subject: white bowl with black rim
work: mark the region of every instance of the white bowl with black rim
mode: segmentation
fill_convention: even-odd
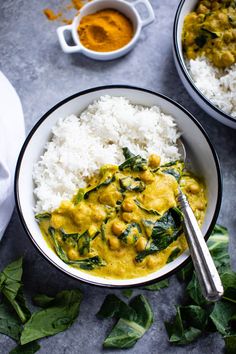
[[[212,117],[224,124],[232,128],[236,129],[236,119],[224,112],[216,106],[198,89],[193,80],[190,74],[186,64],[182,48],[182,32],[185,16],[194,10],[199,0],[181,0],[176,13],[174,22],[173,33],[173,49],[175,64],[181,80],[188,92],[198,105],[207,113]]]
[[[188,249],[172,262],[167,264],[162,268],[152,273],[142,277],[130,279],[109,279],[92,275],[92,273],[84,272],[79,269],[70,266],[64,263],[48,245],[41,233],[38,224],[35,219],[33,210],[35,203],[35,199],[33,194],[34,186],[32,178],[33,167],[35,163],[43,153],[45,145],[50,138],[52,128],[56,123],[59,118],[74,114],[78,115],[90,104],[104,95],[117,96],[122,96],[128,98],[132,103],[150,107],[156,105],[165,113],[173,116],[177,122],[178,128],[182,133],[182,138],[186,147],[188,159],[188,167],[194,173],[204,179],[207,191],[208,204],[205,218],[202,230],[205,238],[208,238],[216,222],[220,207],[222,195],[222,188],[220,168],[218,158],[216,152],[203,128],[191,114],[178,104],[167,97],[160,94],[136,87],[116,85],[93,88],[76,94],[65,99],[49,110],[37,123],[29,134],[24,144],[20,153],[16,169],[15,182],[15,196],[17,209],[22,223],[26,232],[43,256],[63,272],[81,281],[96,285],[108,287],[129,287],[145,285],[161,280],[169,276],[185,265],[190,258]]]

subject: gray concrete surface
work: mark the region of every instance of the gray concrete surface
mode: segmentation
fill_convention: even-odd
[[[218,123],[202,111],[189,96],[182,85],[175,68],[172,55],[172,24],[179,0],[151,0],[156,16],[155,23],[144,29],[137,47],[128,55],[118,60],[103,63],[90,60],[80,55],[66,55],[60,49],[55,31],[58,23],[47,21],[42,12],[45,7],[54,5],[56,9],[62,1],[50,0],[0,0],[0,68],[16,88],[22,101],[27,129],[27,133],[42,115],[55,104],[66,97],[81,90],[100,85],[120,83],[136,85],[166,94],[181,104],[197,117],[207,131],[218,153],[222,167],[224,190],[219,222],[230,229],[230,251],[235,270],[236,262],[235,248],[236,244],[235,226],[236,194],[236,132]],[[113,321],[96,319],[95,315],[103,301],[105,295],[113,291],[82,284],[61,273],[45,260],[34,247],[22,228],[17,213],[15,212],[0,245],[0,269],[11,261],[22,255],[24,256],[24,280],[27,298],[39,292],[53,294],[61,289],[79,287],[85,293],[79,318],[69,330],[50,338],[40,341],[42,354],[71,354],[78,353],[82,354],[103,353],[120,353],[121,351],[102,350],[103,340],[111,328]],[[131,349],[124,352],[137,354],[156,353],[164,354],[169,353],[182,354],[186,353],[199,354],[222,353],[224,345],[222,338],[216,334],[206,335],[187,347],[174,347],[169,345],[163,321],[170,319],[174,311],[174,305],[182,299],[184,290],[173,276],[169,288],[157,293],[146,293],[155,313],[155,321],[148,333]],[[6,354],[14,345],[13,341],[0,334],[0,354]],[[135,294],[141,293],[137,288]]]

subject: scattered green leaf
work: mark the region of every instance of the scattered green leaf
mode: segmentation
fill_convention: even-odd
[[[40,348],[40,345],[36,342],[32,342],[24,345],[19,345],[9,352],[9,354],[33,354],[37,352]]]
[[[158,291],[163,288],[165,288],[169,286],[169,279],[166,279],[162,280],[156,283],[149,285],[143,287],[143,289],[151,291]]]
[[[21,281],[23,269],[22,268],[22,257],[16,261],[13,262],[6,267],[0,274],[0,291],[10,303],[18,315],[22,323],[25,323],[30,316],[30,312],[26,306],[22,288],[22,283]]]
[[[1,333],[8,336],[17,341],[19,340],[21,332],[21,322],[19,318],[13,308],[8,303],[4,302],[3,301],[0,305],[0,333]]]
[[[111,332],[105,340],[103,344],[105,348],[129,348],[133,346],[144,334],[150,327],[153,321],[153,314],[150,306],[144,296],[140,295],[131,300],[129,306],[120,300],[114,295],[109,295],[105,300],[98,314],[103,317],[120,317],[120,318],[113,328]]]
[[[133,171],[142,171],[147,170],[147,160],[146,160],[139,155],[136,156],[130,152],[130,150],[126,147],[122,149],[123,151],[124,157],[126,158],[125,162],[124,162],[119,166],[119,170],[122,171],[128,168],[129,169]]]
[[[53,301],[49,305],[48,307],[42,310],[36,312],[32,314],[31,318],[27,321],[22,332],[20,340],[22,346],[23,345],[41,338],[54,335],[67,329],[71,326],[77,317],[79,313],[80,304],[82,299],[82,295],[80,290],[65,290],[58,293]]]
[[[126,298],[130,298],[132,296],[133,290],[131,289],[126,289],[122,290],[123,297],[124,295]]]
[[[235,354],[236,348],[236,334],[232,335],[230,335],[224,336],[225,346],[225,353],[228,354]]]

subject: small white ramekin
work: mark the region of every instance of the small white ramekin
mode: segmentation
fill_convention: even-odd
[[[79,15],[75,17],[71,25],[62,26],[57,29],[57,33],[62,50],[66,53],[81,53],[90,58],[97,60],[110,60],[115,59],[124,55],[134,48],[139,38],[141,31],[142,27],[147,25],[154,21],[155,17],[154,12],[151,5],[148,0],[137,0],[131,3],[121,0],[96,0],[86,4],[80,11]],[[113,9],[117,10],[129,18],[133,25],[134,31],[134,36],[128,44],[117,50],[109,52],[99,52],[89,49],[82,45],[80,41],[79,35],[77,30],[82,17],[104,9]],[[64,35],[66,31],[71,32],[72,37],[74,41],[75,45],[68,45]],[[145,7],[147,15],[143,20],[138,11],[137,7],[141,5]]]

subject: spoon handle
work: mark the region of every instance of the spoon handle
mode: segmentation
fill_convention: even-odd
[[[185,195],[179,189],[178,201],[182,212],[184,217],[184,229],[193,263],[196,273],[198,279],[204,296],[208,301],[217,301],[222,297],[224,290],[218,273],[199,226],[192,210]]]

